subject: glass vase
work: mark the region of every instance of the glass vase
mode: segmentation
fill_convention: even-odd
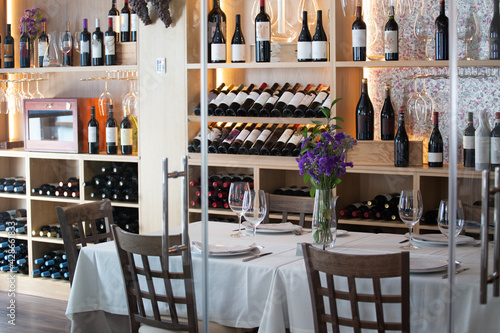
[[[335,216],[335,204],[333,198],[334,198],[332,189],[322,190],[324,189],[316,189],[312,222],[312,229],[313,245],[321,248],[325,250],[333,247],[336,241],[337,223]]]

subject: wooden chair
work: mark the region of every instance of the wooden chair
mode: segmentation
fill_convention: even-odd
[[[409,252],[377,255],[359,255],[331,252],[325,251],[314,247],[310,244],[303,243],[302,247],[306,266],[313,310],[315,332],[320,333],[327,332],[327,327],[331,326],[334,332],[340,332],[339,326],[346,326],[353,327],[354,332],[361,332],[361,329],[372,329],[382,333],[388,330],[395,330],[403,332],[410,332],[409,310]],[[382,294],[381,287],[381,278],[400,277],[401,291],[399,295]],[[401,322],[385,322],[383,309],[384,303],[401,303]],[[359,302],[366,303],[374,303],[377,322],[360,319]],[[372,279],[373,285],[373,294],[367,294],[357,293],[355,278]],[[346,300],[350,302],[351,318],[339,317],[338,312],[337,300]],[[347,277],[348,291],[340,291],[335,287],[334,276]],[[321,284],[320,274],[326,277],[326,286]],[[328,306],[330,310],[328,314],[325,310]]]
[[[113,218],[111,201],[108,199],[101,201],[65,207],[56,207],[57,214],[64,243],[67,258],[70,281],[72,283],[77,261],[80,247],[84,247],[90,244],[98,243],[109,240],[113,238],[110,226],[113,222]],[[96,225],[100,219],[104,219],[105,231],[100,233]],[[78,230],[78,235],[75,235],[75,230]]]

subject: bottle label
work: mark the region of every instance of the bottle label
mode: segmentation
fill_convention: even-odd
[[[286,129],[280,137],[277,142],[283,142],[283,143],[287,142],[291,135],[293,134],[294,130],[289,128],[290,129]]]
[[[136,13],[132,13],[130,18],[131,24],[130,24],[132,33],[137,31],[138,21],[138,15]]]
[[[327,57],[328,42],[326,41],[313,41],[312,44],[312,58],[315,59],[326,59]]]
[[[257,141],[260,141],[265,142],[272,132],[270,131],[272,130],[266,129],[262,131],[262,132],[257,139]]]
[[[398,31],[385,31],[385,53],[398,53]]]
[[[479,136],[475,138],[475,159],[476,165],[484,163],[489,163],[490,151],[490,137],[488,136]]]
[[[88,129],[88,141],[89,143],[93,143],[97,142],[97,128],[94,126],[89,126]]]
[[[303,106],[302,105],[307,107],[308,106],[313,102],[313,100],[316,96],[313,94],[307,94],[309,95],[305,95],[299,105],[299,106]]]
[[[289,91],[285,91],[279,100],[279,102],[284,102],[282,103],[288,104],[293,97],[294,95],[295,94]]]
[[[322,107],[330,108],[331,104],[331,98],[330,100],[331,95],[329,95],[327,99],[323,102]]]
[[[212,61],[226,61],[226,45],[224,44],[211,44],[211,55]]]
[[[94,59],[102,58],[102,41],[99,39],[93,39],[92,44],[92,55]]]
[[[130,31],[129,30],[129,14],[127,13],[123,13],[120,15],[121,23],[121,31],[126,32]]]
[[[219,128],[215,128],[215,126],[207,135],[207,139],[211,142],[212,142],[220,137],[222,132]],[[201,138],[201,132],[200,134],[200,140]]]
[[[253,143],[258,139],[262,132],[260,130],[256,129],[254,129],[249,135],[246,139],[246,141]]]
[[[20,56],[21,58],[25,58],[29,57],[28,43],[26,42],[20,41]]]
[[[116,144],[117,140],[117,128],[115,127],[106,127],[106,143],[109,144]]]
[[[278,95],[274,95],[270,97],[266,102],[266,104],[270,104],[274,105],[277,101],[278,99]]]
[[[267,92],[262,92],[258,97],[255,102],[256,103],[263,106],[269,99],[272,96]]]
[[[296,108],[300,103],[304,97],[304,93],[300,92],[299,92],[295,94],[288,104],[289,105],[293,107],[291,108]]]
[[[38,55],[39,57],[43,57],[44,56],[46,51],[48,47],[48,43],[46,41],[42,41],[38,43]]]
[[[429,163],[433,162],[436,163],[443,162],[443,154],[442,152],[436,153],[438,152],[429,152],[428,155],[428,161]]]
[[[245,60],[245,44],[232,44],[231,49],[231,60],[234,62],[244,62]]]
[[[300,60],[311,60],[312,58],[312,42],[308,41],[301,41],[297,42],[297,59]]]
[[[237,141],[238,140],[243,141],[247,138],[250,133],[250,131],[246,129],[245,129],[243,130],[242,130],[236,138],[235,140]]]
[[[226,95],[221,104],[225,104],[229,106],[236,97],[236,93],[232,91]]]
[[[232,143],[235,139],[240,133],[240,130],[234,129],[233,129],[228,135],[224,141],[222,142],[225,143]]]
[[[270,23],[268,22],[256,22],[255,28],[256,30],[256,42],[270,41]]]
[[[292,136],[288,142],[289,144],[298,145],[299,142],[303,139],[303,135],[302,131],[296,131]]]
[[[227,95],[223,93],[221,93],[209,104],[211,104],[216,107],[221,104],[223,100],[227,97]]]
[[[242,91],[236,96],[232,102],[233,103],[238,103],[236,104],[240,105],[247,99],[248,95],[246,92]]]
[[[475,149],[475,137],[473,136],[463,136],[463,149]]]
[[[105,55],[115,55],[115,37],[111,36],[105,36],[104,39],[105,51]]]
[[[90,53],[90,41],[80,41],[80,47],[81,53]]]
[[[364,29],[354,29],[356,30],[352,30],[352,47],[366,47],[366,30]]]
[[[120,32],[120,30],[121,20],[119,16],[111,15],[112,16],[107,16],[112,18],[113,26],[113,31],[115,31],[118,35]]]
[[[491,163],[494,164],[500,164],[500,137],[492,137],[491,140]]]
[[[121,145],[124,146],[132,146],[133,142],[132,140],[132,136],[133,132],[131,128],[122,128],[121,131],[120,136],[121,134]]]
[[[322,103],[328,96],[328,92],[324,91],[321,91],[316,97],[313,102],[313,103],[315,102]]]
[[[260,96],[259,92],[255,91],[253,91],[248,95],[247,99],[254,101]]]
[[[14,62],[14,48],[13,50],[14,45],[12,44],[4,44],[4,62]]]

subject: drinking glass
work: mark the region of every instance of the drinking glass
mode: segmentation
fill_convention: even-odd
[[[232,182],[229,191],[228,197],[228,201],[230,208],[238,217],[239,221],[239,225],[238,232],[231,234],[231,238],[232,237],[240,238],[248,235],[241,231],[241,223],[242,217],[248,208],[249,198],[249,184],[246,182]]]
[[[419,100],[418,98],[415,104],[416,115],[418,119],[426,123],[427,117],[433,114],[434,106],[434,101],[426,91],[426,80],[429,75],[426,73],[423,77],[423,88],[419,95]]]
[[[297,18],[300,25],[302,25],[302,15],[303,11],[307,11],[307,20],[309,31],[315,32],[315,26],[316,28],[317,11],[321,9],[320,8],[316,0],[301,0],[298,7],[297,8]]]
[[[413,77],[414,83],[414,92],[410,97],[407,102],[407,106],[410,116],[415,116],[418,121],[419,119],[419,115],[417,111],[417,103],[421,98],[420,99],[420,94],[418,92],[417,81],[417,77],[415,76]],[[425,100],[424,103],[425,105]]]
[[[249,200],[248,204],[248,208],[244,214],[245,220],[251,224],[253,229],[253,242],[250,246],[256,247],[257,245],[255,241],[256,233],[256,229],[258,225],[262,222],[266,215],[267,209],[266,199],[265,192],[261,190],[256,191],[252,190],[248,192],[247,191]]]
[[[449,227],[450,223],[449,219],[448,202],[447,200],[441,200],[439,207],[438,214],[438,225],[439,229],[443,235],[448,238],[449,234]],[[463,206],[461,200],[457,200],[455,228],[455,237],[459,235],[463,228],[464,224],[464,213]]]
[[[99,109],[101,116],[107,116],[109,108],[109,105],[113,105],[113,101],[112,96],[108,90],[108,77],[104,78],[105,85],[105,89],[103,93],[100,96],[98,101],[99,105]]]
[[[476,8],[474,0],[467,0],[464,6],[457,6],[457,37],[465,42],[465,54],[462,60],[475,60],[468,55],[468,45],[471,40],[475,37],[478,31],[479,27],[478,20],[476,14]]]
[[[423,202],[420,190],[403,190],[400,195],[399,208],[399,215],[402,221],[408,226],[409,230],[409,241],[408,245],[401,246],[402,249],[411,250],[421,249],[420,248],[412,244],[412,231],[413,227],[420,219],[422,215],[423,209]]]
[[[72,49],[73,45],[72,37],[71,33],[67,31],[64,31],[59,33],[59,47],[62,52],[67,55],[69,54]]]
[[[426,0],[422,1],[422,7],[418,11],[418,13],[415,19],[414,28],[414,32],[416,39],[424,41],[425,45],[425,55],[427,60],[433,60],[429,55],[428,46],[429,42],[433,40],[435,36],[434,25],[435,18],[433,12],[428,10],[428,6],[425,6]]]

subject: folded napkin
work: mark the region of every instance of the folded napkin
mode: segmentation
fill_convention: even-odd
[[[208,251],[210,255],[220,255],[241,254],[250,252],[259,253],[260,251],[258,247],[254,246],[248,246],[228,244],[208,244]],[[192,246],[198,253],[202,253],[203,246],[201,242],[192,241]]]
[[[302,232],[302,227],[298,225],[296,225],[290,222],[285,222],[287,223],[274,223],[260,224],[257,226],[257,230],[273,230],[286,232],[287,231],[293,232],[295,234],[301,234]],[[252,228],[251,224],[247,222],[242,223],[245,227]]]

